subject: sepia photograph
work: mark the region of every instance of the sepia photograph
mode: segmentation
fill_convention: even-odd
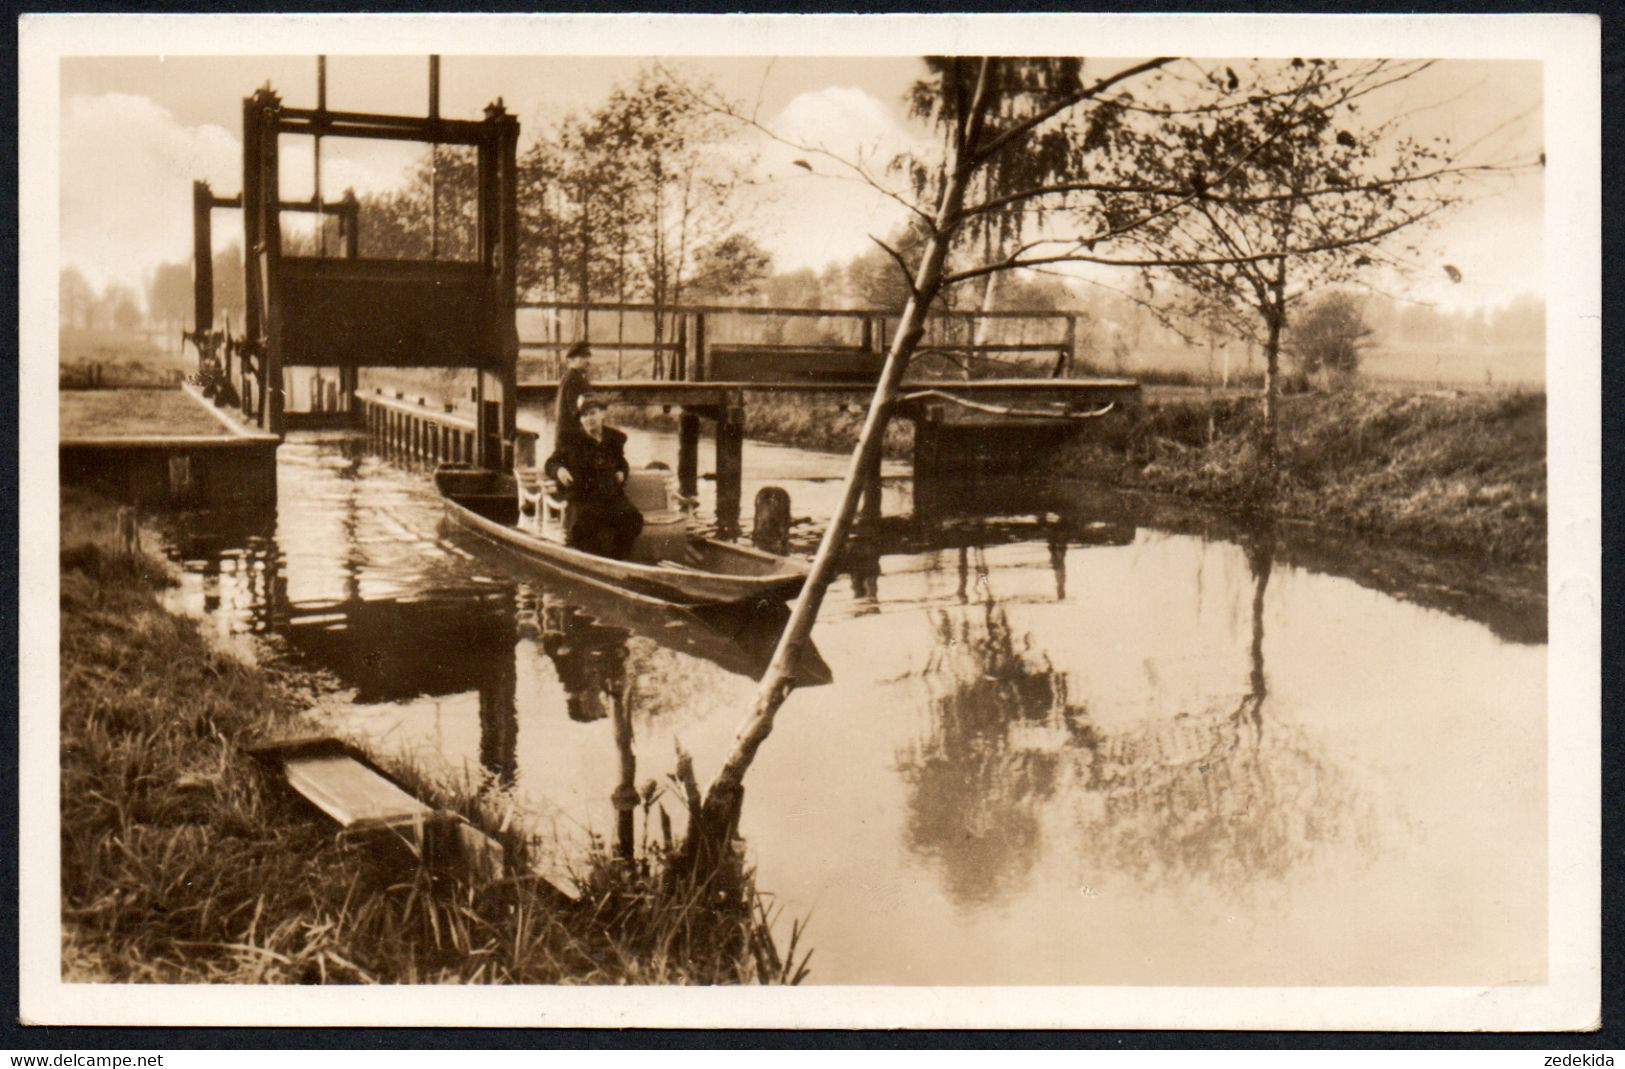
[[[1585,1029],[1598,1023],[1598,24],[1587,17],[357,17],[111,16],[23,18],[23,1014],[28,1023]]]

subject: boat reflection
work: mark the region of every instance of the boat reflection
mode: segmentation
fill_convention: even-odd
[[[681,608],[632,599],[560,577],[517,576],[501,553],[455,531],[441,530],[441,553],[406,572],[394,565],[412,546],[345,520],[358,512],[339,494],[340,525],[329,531],[318,590],[327,597],[292,599],[274,511],[183,517],[166,536],[167,551],[192,577],[185,590],[195,610],[231,620],[233,630],[277,637],[303,666],[324,673],[346,691],[349,706],[410,706],[422,699],[477,698],[479,793],[512,791],[520,781],[520,720],[558,708],[525,662],[544,657],[563,692],[563,715],[583,726],[611,718],[620,771],[610,799],[616,813],[616,850],[629,858],[637,803],[634,718],[669,715],[693,688],[694,657],[753,680],[763,676],[790,612],[782,603],[704,608]],[[815,647],[808,646],[797,661],[797,686],[827,685],[833,676]],[[375,589],[391,596],[362,596]]]
[[[1013,631],[1004,608],[990,595],[970,602],[966,610],[939,610],[935,648],[923,675],[930,694],[931,725],[925,737],[897,752],[897,765],[908,787],[906,847],[940,867],[949,896],[966,908],[998,902],[1016,890],[1045,855],[1070,854],[1074,867],[1098,880],[1120,874],[1149,886],[1202,882],[1229,894],[1250,894],[1332,845],[1353,843],[1369,856],[1374,822],[1338,766],[1321,754],[1299,727],[1283,724],[1266,731],[1269,688],[1264,656],[1266,594],[1274,555],[1274,534],[1262,531],[1243,545],[1251,580],[1251,630],[1244,689],[1195,709],[1159,702],[1136,723],[1105,729],[1070,680],[1027,635]],[[974,589],[985,590],[985,569]]]

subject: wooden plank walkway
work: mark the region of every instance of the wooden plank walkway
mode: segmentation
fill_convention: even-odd
[[[466,873],[488,881],[506,876],[502,845],[455,813],[436,810],[401,787],[356,748],[336,738],[319,736],[262,744],[244,750],[339,826],[343,838],[352,842],[396,842],[433,864],[453,864]],[[576,900],[572,882],[564,872],[541,871],[530,873],[568,901]]]

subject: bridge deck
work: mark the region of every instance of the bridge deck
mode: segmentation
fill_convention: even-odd
[[[1042,379],[922,380],[906,382],[900,390],[903,395],[922,390],[933,390],[980,403],[1000,405],[1057,403],[1081,408],[1137,398],[1140,390],[1139,382],[1131,379]],[[593,384],[592,392],[615,402],[648,405],[679,405],[695,409],[741,405],[747,392],[841,395],[867,395],[873,393],[873,384],[801,382],[768,383],[717,381],[611,380]],[[517,389],[520,404],[552,404],[558,387],[556,381],[521,383]]]

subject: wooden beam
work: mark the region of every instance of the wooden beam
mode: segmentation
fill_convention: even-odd
[[[198,181],[193,184],[194,244],[193,250],[194,270],[194,331],[201,332],[212,330],[214,315],[214,284],[212,266],[212,230],[211,207],[212,195],[208,182]]]
[[[281,134],[416,142],[426,144],[444,144],[476,146],[486,143],[487,135],[480,129],[481,123],[456,120],[415,120],[419,125],[409,127],[390,124],[285,119],[277,124]]]
[[[648,302],[604,302],[535,301],[519,303],[520,308],[569,311],[609,311],[653,313],[658,306],[668,313],[703,313],[750,316],[860,319],[865,316],[892,317],[897,315],[897,309],[867,308],[847,308],[843,309],[756,305],[692,304],[659,306]],[[1074,313],[1001,310],[979,311],[933,310],[928,318],[967,319],[1029,319],[1062,321]]]
[[[739,405],[749,392],[788,393],[837,397],[868,393],[870,386],[858,383],[785,382],[769,383],[731,381],[691,382],[656,380],[611,380],[594,384],[593,391],[614,403],[645,405],[681,405],[703,414],[705,407]],[[934,389],[958,397],[990,403],[1027,404],[1050,402],[1079,407],[1095,407],[1109,402],[1136,403],[1140,393],[1139,383],[1130,379],[989,379],[968,381],[909,380],[902,389]],[[556,393],[557,382],[522,382],[517,388],[520,405],[551,404]],[[917,404],[898,404],[893,414],[916,419]]]

